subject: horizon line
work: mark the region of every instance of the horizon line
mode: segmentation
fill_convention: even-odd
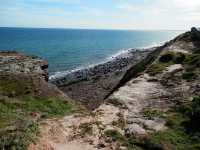
[[[17,28],[32,29],[63,29],[78,30],[115,30],[130,31],[187,31],[190,29],[186,30],[188,29],[131,29],[117,28],[119,29],[115,28],[91,28],[77,27],[73,28],[69,27],[64,28],[66,27],[32,27],[24,26],[26,27],[20,26],[0,26],[0,28]]]

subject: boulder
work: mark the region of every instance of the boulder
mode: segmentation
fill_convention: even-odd
[[[192,26],[191,31],[193,38],[200,40],[200,28],[193,27]]]

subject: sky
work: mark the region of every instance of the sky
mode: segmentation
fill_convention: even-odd
[[[200,26],[200,0],[0,0],[0,27],[37,27],[44,28],[76,28],[99,29],[126,29],[155,30],[159,29],[180,30],[186,30],[194,26]]]

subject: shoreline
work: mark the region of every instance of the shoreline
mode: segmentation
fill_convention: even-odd
[[[109,72],[119,70],[123,68],[121,67],[125,67],[128,66],[132,58],[133,60],[135,56],[134,55],[141,52],[142,53],[146,53],[148,50],[149,52],[158,47],[161,44],[154,46],[149,46],[145,48],[135,48],[123,49],[118,52],[117,53],[106,58],[102,61],[94,64],[78,67],[74,69],[70,70],[56,72],[49,76],[49,81],[53,83],[54,83],[60,80],[66,79],[69,80],[64,83],[69,82],[67,84],[80,81],[88,77],[89,76],[95,76],[92,72],[97,69],[98,70],[98,68],[104,68],[105,66],[105,70],[107,68],[113,67],[116,69],[108,71]],[[78,77],[77,78],[77,74],[82,74],[82,78]],[[124,62],[125,64],[121,66]],[[95,71],[98,75],[98,71],[97,72]],[[115,65],[113,64],[118,63]],[[107,73],[106,71],[105,73]],[[73,76],[75,77],[72,77]]]
[[[53,72],[50,73],[49,78],[50,81],[53,81],[57,79],[62,78],[68,75],[69,74],[74,74],[72,73],[77,72],[79,71],[91,69],[97,66],[105,64],[109,62],[113,62],[117,59],[121,57],[133,57],[129,55],[132,53],[134,53],[134,51],[145,51],[147,50],[156,48],[161,46],[165,44],[167,41],[166,42],[162,42],[158,44],[154,43],[148,46],[137,47],[135,48],[121,49],[117,52],[113,54],[109,55],[104,59],[103,60],[96,63],[94,63],[87,65],[88,64],[81,66],[79,66],[73,69],[66,70]]]
[[[131,49],[106,62],[91,66],[87,68],[76,70],[71,72],[67,72],[67,74],[62,74],[62,75],[58,77],[53,79],[52,78],[48,81],[55,85],[62,91],[68,95],[69,97],[82,103],[89,109],[94,109],[100,105],[104,100],[107,95],[115,88],[126,73],[130,68],[144,59],[153,51],[158,48],[156,47],[152,47],[154,48],[142,49]]]

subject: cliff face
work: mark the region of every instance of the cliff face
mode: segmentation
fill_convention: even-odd
[[[40,58],[28,56],[15,52],[0,52],[0,149],[7,150],[15,149],[18,150],[26,150],[29,144],[36,140],[36,137],[39,130],[39,125],[41,121],[50,118],[54,117],[63,116],[73,111],[73,106],[66,95],[62,92],[54,85],[48,83],[48,74],[47,70],[48,66],[48,63]]]
[[[190,149],[195,150],[199,149],[200,133],[199,125],[200,91],[200,39],[192,32],[188,32],[179,36],[171,41],[160,47],[156,48],[140,60],[130,66],[114,86],[112,91],[103,102],[101,101],[99,106],[88,114],[83,112],[72,115],[58,121],[60,123],[52,122],[44,126],[45,130],[42,139],[47,139],[54,149],[67,148],[80,150],[81,148],[94,150],[98,149],[109,150],[113,149],[118,150],[132,149],[147,150],[186,150]],[[81,80],[80,84],[75,82],[73,86],[77,86],[85,92],[90,92],[87,87],[85,90]],[[93,104],[90,99],[85,103]],[[72,93],[77,90],[71,87]],[[51,131],[56,131],[52,134],[47,134]],[[93,92],[97,89],[94,85]],[[98,81],[95,84],[91,82],[90,84],[97,85]],[[109,79],[115,76],[111,76]],[[106,78],[104,78],[106,83]]]
[[[2,52],[4,51],[0,52],[0,74],[7,73],[21,74],[20,73],[26,74],[39,75],[44,77],[47,82],[48,80],[48,62],[41,59],[37,57],[32,56],[27,56],[21,53],[13,52]]]
[[[200,39],[194,30],[187,32],[160,47],[153,48],[148,51],[138,52],[140,51],[133,52],[134,57],[119,59],[119,64],[111,62],[96,67],[86,72],[90,74],[86,79],[70,83],[66,77],[55,81],[59,88],[70,95],[70,97],[77,97],[79,101],[83,101],[83,104],[94,109],[88,111],[82,107],[78,107],[68,101],[67,96],[56,87],[46,82],[44,77],[47,77],[46,70],[48,65],[38,58],[29,57],[18,53],[0,53],[0,149],[11,149],[13,148],[21,150],[25,149],[36,150],[40,149],[47,150],[51,149],[54,150],[66,149],[75,150],[95,150],[99,149],[106,150],[130,150],[134,149],[139,150],[198,150],[200,141],[200,73]],[[120,64],[124,59],[125,63]],[[74,112],[74,108],[79,109]]]
[[[192,27],[191,32],[184,33],[180,35],[174,39],[159,47],[154,50],[153,52],[149,53],[146,58],[142,60],[137,64],[135,66],[135,64],[130,67],[122,78],[117,85],[113,89],[108,95],[109,96],[112,92],[116,90],[120,87],[122,86],[132,78],[137,76],[140,72],[142,72],[154,61],[155,61],[162,52],[167,51],[186,52],[190,52],[195,53],[199,51],[200,45],[200,41],[199,43],[200,37],[200,31],[195,28],[193,28]]]
[[[199,119],[194,119],[190,113],[195,113],[195,116],[200,112],[196,110],[200,108],[200,51],[200,39],[197,34],[192,31],[183,34],[161,47],[152,53],[150,53],[148,57],[153,57],[150,63],[146,63],[148,59],[143,60],[140,65],[144,64],[145,66],[141,70],[137,70],[138,66],[136,65],[129,69],[111,95],[107,98],[108,105],[114,106],[120,109],[126,121],[126,126],[123,133],[127,136],[132,136],[139,140],[135,144],[144,149],[161,149],[165,150],[172,149],[198,149],[199,145],[198,144],[199,136],[197,136],[198,141],[192,141],[192,138],[199,133]],[[190,136],[187,139],[185,143],[186,136]]]
[[[76,71],[68,74],[62,77],[50,80],[53,84],[57,85],[61,90],[73,99],[80,102],[90,109],[94,109],[98,107],[103,102],[105,98],[113,89],[124,75],[125,72],[134,64],[136,64],[146,57],[150,52],[154,50],[154,48],[150,48],[152,49],[145,50],[141,50],[141,51],[134,49],[132,49],[124,55],[115,58],[111,61],[105,62],[107,63],[100,64],[90,68]]]

